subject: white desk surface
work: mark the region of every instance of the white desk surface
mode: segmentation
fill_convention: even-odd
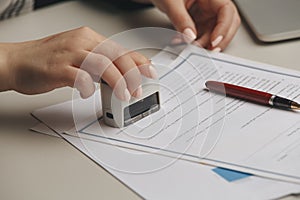
[[[62,139],[52,137],[34,133],[27,129],[35,125],[36,121],[29,114],[35,109],[71,99],[72,90],[68,88],[62,88],[46,94],[32,96],[22,95],[11,91],[0,93],[0,178],[0,199],[50,199],[141,199],[137,195]],[[90,6],[80,2],[67,2],[52,6],[15,18],[0,22],[0,42],[14,42],[40,38],[55,33],[81,26],[89,26],[106,37],[132,28],[150,26],[171,27],[166,17],[153,8],[144,10],[126,11],[105,8],[99,2],[99,6]],[[300,69],[299,61],[300,39],[296,40],[273,44],[259,44],[254,41],[246,28],[242,26],[234,39],[225,52],[232,55],[293,69]],[[287,197],[292,200],[295,197]]]

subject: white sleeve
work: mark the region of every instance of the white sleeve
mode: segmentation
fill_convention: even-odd
[[[0,20],[6,19],[14,16],[18,16],[18,15],[32,11],[34,6],[34,0],[1,0],[0,3]]]

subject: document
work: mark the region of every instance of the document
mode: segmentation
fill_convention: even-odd
[[[298,193],[300,190],[300,185],[278,181],[263,178],[254,176],[248,176],[242,179],[235,177],[238,175],[232,175],[224,170],[218,173],[213,172],[217,170],[220,171],[220,169],[183,160],[175,160],[177,161],[168,166],[159,170],[146,173],[128,173],[124,171],[116,170],[102,163],[98,163],[119,180],[145,199],[199,199],[199,197],[202,199],[250,199],[273,199],[285,196],[289,194]],[[111,160],[120,160],[122,156],[114,146],[92,141],[86,141],[90,143],[96,143],[99,150],[103,151],[109,156]],[[63,137],[75,147],[92,159],[93,155],[83,146],[82,139],[72,136],[63,134]],[[45,125],[39,122],[32,130],[53,136],[61,137]],[[65,103],[52,106],[49,110],[53,110],[54,107],[59,108],[69,114],[67,104],[71,105],[71,101]],[[160,155],[154,155],[158,158],[154,161],[164,163],[167,157]],[[136,163],[121,162],[118,168],[125,168],[128,164],[135,165]],[[66,118],[59,115],[53,121],[60,121]],[[152,160],[142,163],[146,169]],[[137,151],[131,150],[133,154],[140,153]],[[219,175],[227,176],[225,180]],[[236,179],[229,181],[227,179]],[[72,118],[71,114],[68,118]],[[60,112],[57,108],[56,111]]]
[[[239,171],[282,180],[300,183],[300,130],[300,113],[276,109],[239,100],[208,92],[205,88],[204,81],[211,80],[222,81],[273,93],[300,102],[300,73],[268,65],[248,61],[221,54],[208,53],[200,48],[188,46],[171,65],[166,66],[163,60],[164,56],[158,56],[152,60],[159,70],[160,78],[161,110],[130,126],[120,129],[112,128],[103,124],[100,111],[95,108],[95,102],[100,102],[99,96],[95,95],[92,104],[88,104],[83,108],[79,99],[73,105],[73,114],[75,121],[75,127],[65,133],[82,139],[82,145],[93,155],[95,160],[104,160],[112,166],[116,163],[110,163],[109,159],[97,151],[96,145],[91,145],[90,141],[102,142],[147,152],[142,158],[146,160],[156,159],[151,155],[160,154],[171,157],[175,160],[182,159],[194,162],[210,164]],[[86,122],[80,116],[89,114],[84,111],[93,109]],[[136,162],[141,156],[126,157],[129,161]],[[150,170],[162,166],[148,166]],[[96,151],[100,154],[92,154]]]

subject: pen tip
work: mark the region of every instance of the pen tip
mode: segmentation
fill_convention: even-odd
[[[292,110],[300,110],[300,104],[296,103],[297,102],[292,102],[291,107]]]

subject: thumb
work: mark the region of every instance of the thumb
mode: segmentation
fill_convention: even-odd
[[[191,41],[195,40],[197,36],[196,37],[197,34],[194,22],[187,9],[184,1],[182,0],[177,1],[176,4],[174,0],[170,1],[166,1],[169,3],[166,3],[165,7],[165,11],[172,23],[176,29],[178,31],[186,35],[184,36],[190,41]]]

